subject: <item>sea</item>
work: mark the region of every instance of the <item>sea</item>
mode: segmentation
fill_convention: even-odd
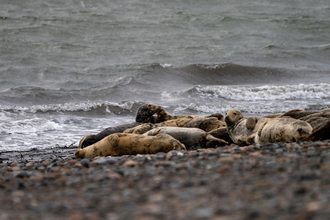
[[[264,0],[165,0],[27,0],[21,1],[1,0],[0,15],[0,153],[6,151],[23,151],[76,145],[83,136],[97,133],[108,127],[134,122],[136,110],[145,103],[157,104],[170,114],[207,115],[218,112],[224,114],[231,109],[237,109],[247,116],[259,116],[285,112],[293,109],[318,110],[330,107],[330,0],[288,0],[284,1]]]

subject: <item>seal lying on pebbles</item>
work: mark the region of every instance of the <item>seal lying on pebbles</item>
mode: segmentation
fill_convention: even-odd
[[[180,119],[169,120],[164,122],[152,124],[153,123],[146,123],[126,130],[122,132],[124,133],[142,134],[154,128],[161,127],[182,127],[187,123],[192,120],[193,120],[194,117],[190,116],[189,117],[179,118]]]
[[[208,133],[213,136],[217,138],[221,139],[225,141],[229,144],[233,143],[233,142],[228,133],[227,127],[222,127],[224,128],[219,128],[211,131],[209,132]]]
[[[136,122],[143,123],[154,123],[158,121],[158,117],[157,116],[153,116],[154,114],[159,112],[159,111],[163,109],[158,105],[150,104],[145,104],[141,106],[140,106],[137,111],[136,114]]]
[[[187,150],[195,150],[201,148],[213,148],[217,146],[223,146],[228,143],[226,141],[216,138],[204,131],[200,129],[196,128],[192,128],[172,127],[159,127],[151,130],[143,134],[143,135],[147,135],[152,136],[160,134],[167,134],[171,136],[179,141],[184,144]]]
[[[327,119],[327,120],[315,127],[313,129],[311,134],[305,137],[301,138],[302,141],[320,141],[330,139],[330,119]]]
[[[141,125],[141,123],[134,122],[134,123],[125,124],[116,126],[114,127],[110,127],[105,129],[99,133],[95,135],[88,135],[82,138],[79,143],[79,148],[81,148],[81,149],[93,144],[101,140],[105,137],[111,134],[118,133],[122,133],[124,130],[135,127],[139,125]]]
[[[216,117],[208,117],[200,116],[195,118],[183,126],[183,127],[188,128],[199,128],[207,132],[220,128],[224,128],[226,127],[226,123],[225,122],[220,120]]]
[[[164,152],[166,153],[172,150],[186,150],[185,146],[177,140],[169,135],[165,134],[159,134],[155,136],[146,136],[134,134],[127,134],[120,133],[116,134],[112,134],[106,137],[100,141],[83,149],[78,149],[75,153],[76,158],[93,158],[97,156],[116,156],[125,155],[148,154],[155,154],[159,152]]]
[[[149,104],[144,104],[139,107],[136,113],[136,122],[107,128],[95,135],[88,135],[82,138],[79,143],[79,148],[83,148],[87,146],[91,145],[101,140],[105,137],[111,134],[117,133],[121,133],[125,130],[139,125],[142,123],[153,123],[157,120],[157,116],[153,116],[154,114],[158,112],[162,109],[159,105]]]
[[[227,126],[227,130],[230,137],[235,144],[243,146],[246,145],[253,144],[254,142],[255,134],[262,123],[266,121],[271,120],[271,118],[255,117],[243,117],[243,115],[237,110],[228,110],[225,116],[225,121]]]
[[[303,120],[305,121],[313,117],[319,117],[330,118],[330,108],[326,108],[328,109],[324,109],[316,113],[312,114],[310,114],[306,116],[300,118],[298,119]]]
[[[299,119],[306,116],[317,113],[319,112],[313,111],[308,111],[297,109],[293,109],[295,110],[291,110],[285,113],[278,117],[281,118],[288,116],[295,119]]]
[[[205,118],[215,117],[219,119],[217,120],[223,121],[223,115],[220,113],[216,113],[212,114],[209,116],[205,116],[187,115],[170,115],[163,109],[161,109],[157,114],[157,119],[156,119],[158,123],[161,122],[169,120],[177,119],[181,118],[192,117],[207,117]]]
[[[313,128],[314,128],[325,123],[329,120],[329,118],[321,117],[312,117],[306,120],[306,122],[308,122],[312,127]]]
[[[266,143],[281,142],[295,142],[301,138],[308,135],[312,133],[312,128],[310,124],[304,121],[298,119],[288,118],[275,118],[265,122],[261,124],[255,136],[255,143],[262,145]]]

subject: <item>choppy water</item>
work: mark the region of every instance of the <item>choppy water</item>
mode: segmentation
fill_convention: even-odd
[[[0,10],[0,151],[13,150],[26,150],[32,148],[47,148],[77,143],[84,135],[97,133],[107,127],[133,122],[136,109],[145,102],[159,104],[170,113],[203,115],[216,112],[224,113],[233,108],[240,110],[246,115],[261,115],[284,112],[292,109],[319,110],[330,106],[330,4],[328,0],[274,1],[243,0],[227,1],[208,0],[204,1],[191,0],[185,1],[130,0],[124,1],[102,0],[98,1],[76,0],[30,0],[22,1],[2,0]]]

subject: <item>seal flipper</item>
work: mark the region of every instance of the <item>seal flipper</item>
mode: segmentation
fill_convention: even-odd
[[[96,142],[95,137],[95,135],[88,135],[86,136],[85,136],[81,139],[79,143],[79,147],[77,148],[82,149],[86,147],[95,143]]]
[[[247,137],[247,143],[250,144],[254,144],[255,142],[255,140],[256,134],[253,134]]]
[[[254,135],[255,136],[254,141],[254,143],[258,144],[262,144],[260,142],[260,139],[259,139],[261,135],[261,133],[264,127],[269,121],[265,121],[267,122],[263,122],[259,127],[257,131]]]

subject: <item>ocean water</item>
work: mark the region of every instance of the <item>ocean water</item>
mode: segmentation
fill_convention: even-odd
[[[330,107],[330,4],[328,0],[289,0],[285,1],[235,0],[190,0],[186,1],[132,0],[123,1],[113,0],[27,0],[23,1],[1,0],[0,15],[0,151],[39,149],[61,146],[76,145],[83,136],[97,133],[108,127],[134,122],[136,109],[145,102],[161,105],[169,114],[192,114],[205,115],[217,112],[224,113],[231,109],[238,109],[245,115],[264,115],[283,112],[294,109],[317,110]]]

